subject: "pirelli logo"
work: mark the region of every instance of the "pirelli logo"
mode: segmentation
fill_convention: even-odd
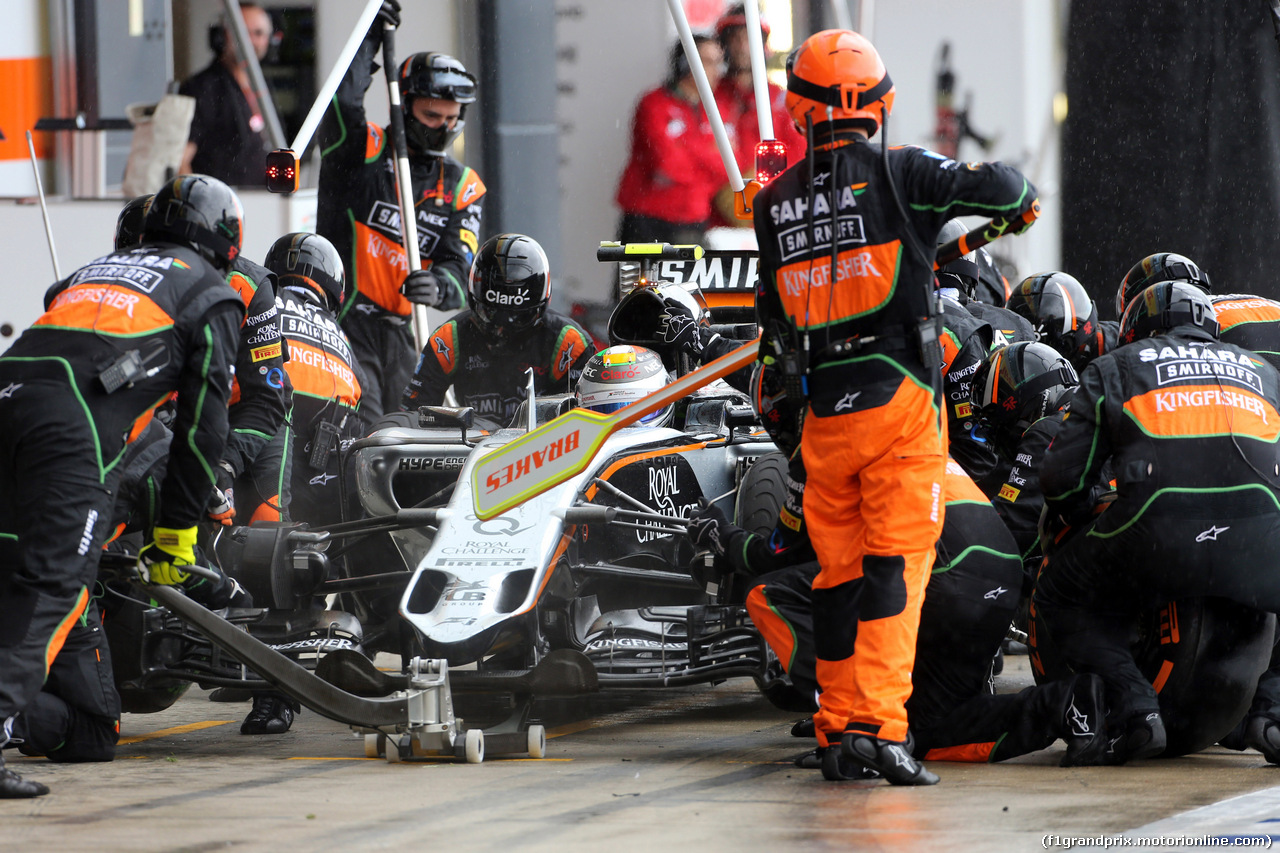
[[[1015,502],[1020,493],[1019,489],[1007,483],[1001,487],[997,496],[1010,502]]]
[[[251,356],[254,363],[282,356],[282,345],[280,341],[268,345],[257,347],[251,349]]]
[[[780,510],[780,520],[787,528],[798,532],[801,526],[801,519],[786,509]]]
[[[955,404],[956,418],[966,418],[970,416],[972,411],[971,403],[967,402]]]

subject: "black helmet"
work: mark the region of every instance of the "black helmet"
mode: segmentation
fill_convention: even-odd
[[[1063,272],[1046,272],[1026,278],[1012,292],[1006,306],[1032,323],[1039,341],[1047,344],[1076,364],[1087,360],[1092,353],[1090,346],[1097,327],[1097,308],[1081,284],[1072,276]]]
[[[669,313],[686,314],[698,325],[711,326],[710,310],[700,290],[696,288],[690,289],[680,284],[667,282],[649,286],[638,287],[625,295],[611,313],[607,327],[607,336],[611,344],[628,344],[646,347],[659,353],[668,370],[677,373],[681,372],[681,350],[663,337],[662,332],[668,322],[664,319]]]
[[[1057,409],[1066,393],[1078,385],[1077,374],[1067,359],[1054,349],[1042,343],[1021,341],[993,350],[978,366],[970,386],[970,400],[973,414],[978,419],[980,432],[985,430],[1003,455],[1011,458],[1022,435],[1029,426]]]
[[[954,287],[970,297],[974,296],[981,273],[975,252],[970,252],[938,269],[936,275],[939,287]],[[959,219],[952,219],[944,225],[937,238],[937,247],[939,248],[967,233],[969,231]]]
[[[270,248],[265,259],[265,266],[276,275],[281,287],[302,287],[310,289],[327,302],[329,309],[336,312],[343,304],[345,272],[341,259],[335,247],[324,237],[314,233],[296,232],[281,236]]]
[[[805,411],[805,403],[788,398],[780,371],[771,361],[767,363],[757,362],[751,374],[750,387],[753,402],[762,424],[777,447],[789,458],[793,456],[800,443]]]
[[[169,182],[157,192],[145,216],[142,236],[144,241],[174,242],[194,249],[219,270],[226,272],[240,252],[243,226],[243,209],[235,192],[223,182],[205,175],[183,175]]]
[[[466,106],[476,101],[476,80],[457,59],[442,53],[423,52],[411,55],[401,63],[398,81],[404,107],[406,139],[413,153],[432,156],[443,156],[453,141],[464,129]],[[412,100],[415,96],[457,102],[461,110],[457,121],[451,129],[446,123],[436,128],[428,128],[413,117]]]
[[[1153,284],[1164,281],[1183,281],[1211,294],[1212,289],[1209,277],[1190,258],[1174,253],[1155,253],[1144,258],[1132,267],[1121,282],[1116,295],[1116,316],[1121,318],[1132,299]]]
[[[116,251],[124,251],[137,246],[142,242],[142,235],[145,216],[155,194],[148,194],[134,198],[127,202],[120,212],[117,219],[114,244]]]
[[[1208,294],[1197,286],[1181,281],[1163,281],[1146,288],[1132,299],[1121,320],[1120,343],[1126,344],[1170,330],[1179,325],[1193,325],[1208,331],[1216,338],[1220,334],[1214,307]]]
[[[548,260],[540,245],[530,237],[521,234],[507,233],[491,237],[479,248],[471,268],[468,284],[468,302],[481,327],[499,336],[509,329],[515,331],[531,328],[540,321],[551,296],[551,279]]]

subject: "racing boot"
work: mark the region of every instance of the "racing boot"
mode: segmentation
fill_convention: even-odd
[[[921,763],[911,755],[908,744],[892,741],[883,740],[861,732],[846,731],[843,735],[841,745],[844,757],[855,764],[875,771],[893,785],[933,785],[939,781],[939,777],[931,772]]]
[[[1061,729],[1057,734],[1066,742],[1067,750],[1060,763],[1062,767],[1098,765],[1102,763],[1108,747],[1105,728],[1104,684],[1100,676],[1091,673],[1074,675],[1061,718]]]
[[[300,706],[282,694],[275,692],[254,693],[252,709],[243,722],[240,730],[243,735],[281,734],[290,730],[296,712],[300,712]]]
[[[24,779],[17,773],[6,768],[3,753],[0,751],[0,799],[34,798],[48,794],[50,789],[41,783]],[[17,742],[11,735],[16,717],[16,714],[0,722],[0,750],[7,746]]]
[[[1245,728],[1244,740],[1247,745],[1262,753],[1268,762],[1272,764],[1280,764],[1280,723],[1266,717],[1256,716],[1248,719]]]
[[[842,746],[837,743],[826,747],[819,747],[797,759],[795,763],[799,768],[821,769],[824,779],[828,781],[862,781],[880,778],[880,774],[874,769],[849,760],[844,756]]]
[[[6,768],[4,760],[0,755],[0,799],[8,799],[31,798],[43,796],[49,793],[49,788],[41,783],[25,779],[15,772]]]
[[[1154,757],[1163,752],[1167,745],[1167,738],[1162,719],[1158,710],[1134,714],[1118,728],[1119,734],[1111,737],[1104,757],[1104,764],[1121,765],[1130,760],[1137,760]]]
[[[800,720],[793,724],[789,734],[793,737],[802,738],[813,738],[816,736],[815,731],[815,724],[812,717],[808,717]]]

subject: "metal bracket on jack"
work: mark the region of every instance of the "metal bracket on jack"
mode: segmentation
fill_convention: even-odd
[[[384,757],[391,763],[414,757],[454,757],[470,763],[482,763],[485,755],[485,732],[480,729],[465,729],[463,720],[454,714],[447,659],[414,658],[408,665],[407,689],[395,692],[394,697],[403,701],[407,711],[405,724],[398,724],[391,733],[384,728],[352,726],[353,731],[364,736],[366,757]],[[535,724],[522,731],[518,722],[513,732],[503,725],[492,731],[492,745],[499,754],[527,753],[530,758],[544,758],[546,734],[543,726]]]

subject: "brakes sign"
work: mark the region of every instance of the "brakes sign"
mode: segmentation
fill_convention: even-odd
[[[479,461],[472,473],[472,486],[477,517],[484,519],[492,517],[523,502],[549,487],[551,483],[562,482],[584,469],[611,432],[612,417],[585,409],[574,409],[544,427],[503,446]]]

